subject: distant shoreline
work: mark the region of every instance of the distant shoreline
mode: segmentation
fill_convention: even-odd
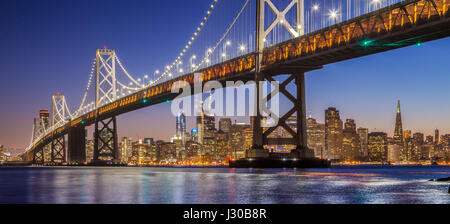
[[[206,168],[230,168],[226,165],[208,166],[203,166],[189,165],[191,166],[183,165],[143,165],[139,166],[135,165],[123,166],[91,166],[87,165],[81,166],[44,166],[22,165],[10,165],[4,164],[0,166],[0,168],[15,168],[13,167],[20,168],[71,168],[69,167],[78,168],[121,168],[119,167],[126,168]],[[344,168],[405,168],[410,167],[421,168],[431,168],[435,167],[437,168],[448,167],[450,172],[450,165],[391,165],[361,164],[355,165],[332,165],[331,168],[313,168],[316,169],[321,169]],[[285,169],[291,169],[290,167]]]

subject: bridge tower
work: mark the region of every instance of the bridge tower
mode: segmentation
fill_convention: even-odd
[[[52,96],[52,107],[51,122],[52,126],[67,122],[68,117],[70,116],[67,104],[64,95],[59,93]],[[61,163],[66,162],[66,149],[65,136],[63,135],[53,139],[51,143],[51,163]]]
[[[292,153],[301,158],[313,157],[312,150],[307,149],[306,128],[305,95],[305,79],[304,74],[308,69],[296,67],[282,67],[271,70],[266,69],[262,70],[262,59],[265,39],[278,24],[284,26],[293,38],[304,35],[305,19],[304,0],[291,0],[285,9],[279,10],[273,2],[275,0],[257,0],[256,11],[256,44],[255,42],[256,60],[255,78],[256,84],[256,105],[261,104],[260,99],[268,98],[271,96],[262,96],[261,86],[257,84],[266,81],[275,81],[272,77],[283,74],[291,74],[279,87],[279,92],[288,98],[294,105],[290,111],[280,117],[277,125],[266,130],[263,129],[262,114],[258,105],[255,116],[251,117],[252,121],[253,142],[252,147],[247,153],[247,157],[254,158],[262,158],[270,156],[268,150],[264,149],[264,145],[275,144],[283,144],[296,145],[296,149]],[[284,139],[275,139],[267,137],[279,127],[283,128],[290,133],[293,137]],[[267,5],[277,18],[266,28],[265,19],[265,6]],[[295,114],[297,114],[297,131],[292,130],[286,123],[289,117]],[[296,10],[296,24],[293,26],[285,17],[287,13],[292,10]],[[294,80],[295,85],[297,89],[295,97],[286,90],[286,86]]]
[[[94,134],[94,163],[108,162],[117,162],[119,158],[118,148],[117,125],[117,120],[115,116],[103,118],[99,116],[98,111],[99,107],[117,100],[117,89],[116,70],[115,66],[116,60],[116,55],[114,50],[110,49],[97,49],[96,56],[96,68],[95,105],[97,110]]]

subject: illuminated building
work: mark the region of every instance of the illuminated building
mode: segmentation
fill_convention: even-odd
[[[404,139],[404,145],[401,150],[400,155],[400,160],[406,162],[410,161],[411,159],[411,154],[413,150],[413,142],[411,137],[409,137]]]
[[[355,161],[360,159],[360,144],[359,137],[356,131],[356,125],[353,119],[347,119],[344,127],[343,132],[342,152],[341,159],[349,161]]]
[[[400,106],[400,101],[398,101],[396,119],[395,128],[393,140],[394,140],[394,144],[396,144],[402,146],[403,146],[403,137],[404,139],[403,133],[402,122]]]
[[[307,121],[307,142],[308,148],[312,149],[317,157],[324,158],[325,156],[324,149],[325,151],[325,125],[323,124],[317,123],[317,121],[313,118],[308,118]]]
[[[410,130],[405,130],[404,133],[403,137],[404,135],[404,139],[411,138],[412,136],[412,131]]]
[[[190,160],[194,160],[200,157],[200,152],[201,154],[202,147],[198,142],[194,141],[187,141],[185,146],[186,154],[186,158]]]
[[[340,118],[339,112],[336,108],[330,107],[325,112],[325,148],[326,158],[331,159],[341,159],[342,153],[342,149],[343,133],[342,126],[343,124]]]
[[[416,161],[416,162],[421,160],[422,148],[422,147],[424,143],[424,134],[422,133],[415,133],[413,134],[412,143],[412,147],[409,153],[410,157],[409,160],[412,161]]]
[[[251,128],[248,127],[244,129],[244,154],[252,147],[253,141],[253,132]]]
[[[250,129],[250,125],[243,123],[236,123],[231,126],[230,133],[230,145],[232,153],[234,159],[239,159],[245,157],[245,153],[246,147],[244,143],[245,143],[245,131],[246,129]]]
[[[132,145],[132,152],[131,163],[135,165],[144,165],[148,163],[149,161],[147,154],[148,149],[148,145],[146,144],[141,140],[137,141],[139,142],[134,142]]]
[[[435,139],[434,137],[435,143],[436,145],[440,143],[440,139],[438,138],[440,138],[439,134],[439,130],[437,128],[435,131]]]
[[[400,158],[401,150],[403,147],[399,145],[395,144],[392,144],[388,145],[388,157],[387,161],[392,162],[390,163],[401,161]]]
[[[362,158],[366,158],[368,155],[368,134],[369,132],[367,128],[358,128],[357,131],[359,138],[361,146],[360,147],[360,154]]]
[[[227,141],[228,139],[228,133],[223,132],[223,131],[220,130],[215,133],[215,138],[218,140],[222,140]]]
[[[199,143],[203,144],[204,138],[209,138],[214,136],[215,128],[215,116],[213,115],[210,116],[208,115],[203,111],[202,111],[200,116],[197,116],[197,128],[199,132],[198,133],[198,139]]]
[[[387,161],[388,146],[387,143],[387,134],[383,132],[373,132],[368,134],[368,156],[370,161],[375,162],[383,162]]]
[[[159,160],[161,164],[176,163],[177,161],[176,148],[176,144],[167,142],[162,142],[160,141],[157,145],[157,150],[159,153]]]
[[[144,141],[143,142],[148,145],[150,146],[151,145],[154,143],[154,139],[152,138],[144,138]]]
[[[231,128],[232,122],[230,118],[221,118],[219,121],[219,130],[223,132],[228,134],[229,132],[230,134],[230,130]]]
[[[132,151],[133,147],[132,144],[132,140],[131,138],[123,137],[123,138],[120,144],[120,154],[119,152],[120,157],[120,161],[123,162],[128,162],[130,157],[132,156]],[[146,144],[148,143],[146,142],[145,142]]]
[[[195,142],[199,142],[199,130],[197,129],[192,129],[191,132],[191,140]]]
[[[216,153],[216,141],[217,141],[215,137],[204,137],[203,144],[203,150],[201,154],[203,156],[214,156]]]
[[[89,163],[93,160],[94,154],[93,156],[94,152],[94,140],[87,140],[86,143],[86,162]]]
[[[426,136],[425,144],[433,144],[434,143],[433,136]]]
[[[0,162],[4,162],[6,160],[4,150],[4,146],[2,145],[0,145]]]
[[[177,116],[176,121],[176,137],[182,140],[183,144],[183,146],[186,141],[186,118],[184,114],[182,113],[181,113]]]

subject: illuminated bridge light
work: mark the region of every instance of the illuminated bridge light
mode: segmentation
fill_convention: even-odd
[[[172,102],[170,100],[166,100],[166,103],[169,104]]]
[[[372,45],[373,41],[374,40],[364,40],[361,44],[361,46],[366,47],[368,47]]]
[[[148,103],[148,99],[144,99],[142,102],[145,104]]]

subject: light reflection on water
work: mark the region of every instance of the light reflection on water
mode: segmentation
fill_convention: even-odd
[[[0,203],[156,203],[173,203],[177,204],[186,203],[280,203],[284,204],[295,203],[408,203],[450,203],[450,196],[448,192],[449,183],[430,182],[429,179],[441,178],[450,176],[450,167],[441,166],[437,167],[334,167],[330,169],[275,169],[271,170],[251,169],[207,168],[200,169],[192,168],[33,168],[0,168]]]

